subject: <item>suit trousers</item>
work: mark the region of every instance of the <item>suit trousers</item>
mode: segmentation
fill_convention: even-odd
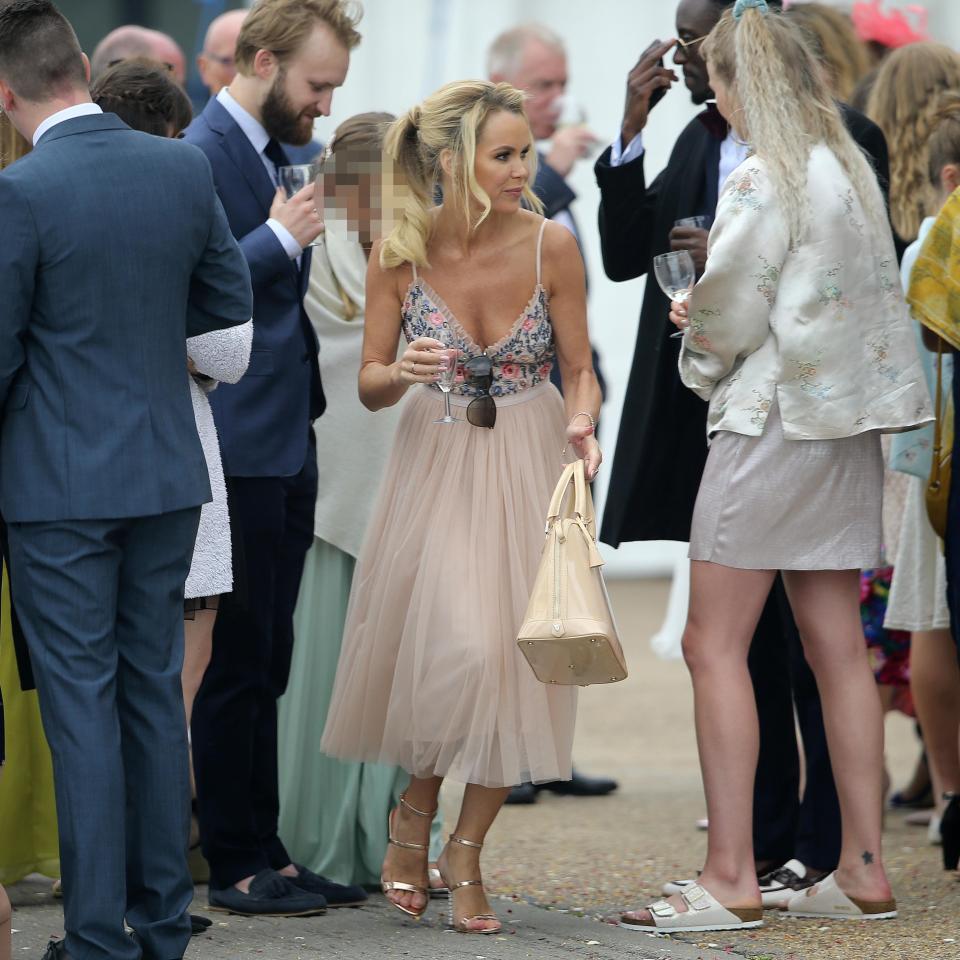
[[[186,857],[189,828],[189,774],[186,729],[180,677],[183,658],[183,587],[190,564],[200,515],[199,507],[144,518],[10,523],[8,531],[14,595],[33,662],[44,727],[52,753],[59,828],[67,954],[74,960],[172,960],[183,956],[190,938],[189,906],[194,894]],[[124,932],[124,918],[138,935],[142,949]]]
[[[757,861],[775,861],[777,865],[794,858],[815,869],[832,870],[838,862],[840,849],[840,814],[815,678],[806,660],[781,577],[778,575],[757,627],[747,660],[754,686],[760,729],[760,748],[754,792],[754,854]],[[801,799],[797,725],[800,730],[804,754],[805,786]]]
[[[245,561],[246,596],[238,592],[222,598],[214,629],[212,658],[193,706],[192,741],[202,851],[210,866],[210,887],[221,890],[264,869],[285,867],[291,860],[278,835],[279,798],[277,756],[277,701],[286,689],[293,647],[293,615],[307,551],[312,544],[317,482],[315,445],[312,428],[306,461],[298,474],[285,478],[228,478],[228,496],[233,528]]]

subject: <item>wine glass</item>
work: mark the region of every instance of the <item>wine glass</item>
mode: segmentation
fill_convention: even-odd
[[[443,345],[441,351],[441,362],[438,368],[438,386],[444,397],[444,416],[432,422],[440,424],[460,423],[460,419],[452,416],[450,397],[450,392],[456,382],[459,353],[456,339],[446,327],[434,334],[434,339],[439,340]]]
[[[674,227],[686,227],[707,230],[709,230],[712,217],[706,215],[697,215],[679,219],[674,222]]]
[[[315,198],[315,207],[319,212],[322,195],[318,196],[320,189],[316,182],[317,166],[313,164],[297,164],[293,165],[278,166],[277,170],[278,180],[288,199],[305,187],[314,184]],[[307,246],[316,246],[322,243],[323,232],[318,237],[311,241]]]
[[[673,302],[684,303],[689,300],[695,278],[695,266],[689,251],[680,250],[661,254],[655,257],[653,262],[655,276],[661,289]],[[683,337],[683,330],[669,335],[673,338]]]

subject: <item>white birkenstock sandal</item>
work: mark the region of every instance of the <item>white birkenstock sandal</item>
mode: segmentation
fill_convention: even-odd
[[[661,933],[721,931],[757,928],[763,925],[763,912],[761,907],[740,908],[736,907],[727,908],[721,905],[707,890],[697,883],[692,883],[679,894],[687,906],[688,910],[681,912],[665,900],[658,901],[645,908],[651,914],[652,922],[644,922],[625,915],[621,916],[620,927],[639,932],[657,932]]]
[[[784,909],[784,915],[789,917],[812,918],[822,919],[827,918],[863,920],[874,920],[893,919],[897,917],[896,901],[892,899],[884,901],[865,901],[847,896],[839,887],[835,878],[836,874],[832,873],[805,891],[790,899]]]

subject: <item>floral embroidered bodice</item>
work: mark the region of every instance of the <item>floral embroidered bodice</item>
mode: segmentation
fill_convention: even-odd
[[[415,271],[402,306],[402,330],[408,343],[420,337],[436,337],[442,331],[454,339],[459,349],[461,367],[452,393],[467,397],[481,396],[483,390],[464,382],[462,364],[473,357],[485,354],[491,359],[493,380],[489,393],[495,397],[504,397],[522,392],[549,379],[556,354],[546,292],[540,280],[540,248],[545,220],[538,238],[537,261],[537,281],[531,298],[508,332],[498,341],[485,348],[475,342],[465,330],[437,292]]]

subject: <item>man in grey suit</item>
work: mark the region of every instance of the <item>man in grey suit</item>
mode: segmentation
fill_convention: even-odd
[[[248,321],[253,310],[248,268],[228,227],[203,153],[189,145],[135,132],[88,101],[89,67],[71,27],[49,0],[0,0],[0,106],[35,149],[0,175],[4,231],[0,263],[0,510],[8,523],[14,594],[35,667],[44,724],[53,756],[60,832],[66,940],[48,948],[48,955],[83,960],[174,960],[182,957],[191,933],[187,910],[193,891],[186,861],[189,803],[187,743],[180,683],[184,581],[189,567],[201,504],[211,496],[188,388],[185,338]],[[125,936],[124,918],[136,935]]]

